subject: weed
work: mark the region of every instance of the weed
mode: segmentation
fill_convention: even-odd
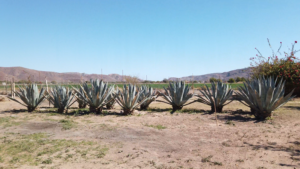
[[[96,150],[97,152],[96,157],[99,158],[103,158],[106,154],[108,150],[108,148],[100,148],[100,147]]]
[[[205,110],[190,109],[180,109],[182,110],[178,110],[175,112],[182,113],[194,114],[197,113],[205,113]]]
[[[58,122],[62,124],[62,126],[63,130],[68,130],[76,126],[74,121],[70,120],[63,119]]]
[[[211,163],[214,165],[222,166],[223,165],[222,162],[215,162],[217,161]]]
[[[4,128],[14,126],[20,125],[22,122],[17,122],[13,120],[17,118],[13,117],[1,117],[0,120],[0,125],[4,127]]]
[[[241,162],[241,163],[245,161],[241,159],[237,159],[239,160],[236,160],[236,162]]]
[[[210,156],[203,158],[202,158],[201,162],[205,163],[206,162],[210,162],[210,161],[213,156],[211,154]]]
[[[230,146],[227,142],[223,142],[222,145],[226,147],[230,147]]]
[[[49,158],[43,161],[42,160],[42,164],[52,164],[52,160],[53,159]]]
[[[157,126],[151,125],[146,124],[145,126],[155,128],[159,130],[166,129],[167,127],[160,125],[155,125]]]
[[[235,123],[233,122],[234,121],[228,120],[224,123],[230,125],[235,126]]]
[[[65,160],[68,160],[69,158],[73,158],[73,154],[67,154],[67,157],[66,155]]]

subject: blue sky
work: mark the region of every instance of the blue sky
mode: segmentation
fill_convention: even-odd
[[[282,52],[287,50],[295,40],[300,41],[300,0],[292,0],[180,0],[69,0],[0,0],[0,67],[20,66],[37,70],[61,72],[68,72],[101,73],[101,68],[104,74],[116,73],[121,74],[123,69],[126,75],[137,76],[142,79],[158,80],[170,77],[178,77],[228,71],[235,69],[248,67],[250,63],[249,58],[256,55],[255,47],[259,49],[263,55],[269,56],[271,52],[267,43],[267,38],[269,38],[274,48],[278,47],[280,42],[284,43]],[[299,44],[295,48],[300,49]]]

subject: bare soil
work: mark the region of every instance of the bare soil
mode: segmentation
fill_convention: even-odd
[[[294,99],[274,112],[273,120],[262,122],[255,121],[253,116],[249,115],[249,108],[236,101],[223,108],[223,113],[217,113],[218,122],[215,115],[210,113],[210,107],[196,102],[186,107],[181,111],[170,114],[171,106],[157,102],[152,103],[149,111],[142,111],[136,110],[132,116],[122,116],[120,107],[116,106],[114,110],[105,110],[102,115],[89,114],[84,109],[79,111],[73,107],[68,114],[57,114],[53,108],[48,108],[48,102],[44,101],[38,110],[29,114],[24,107],[12,101],[7,100],[0,102],[0,168],[60,168],[64,169],[117,168],[155,168],[159,169],[192,168],[226,168],[230,169],[251,168],[259,169],[290,168],[300,168],[300,99]],[[15,149],[19,142],[22,146]]]

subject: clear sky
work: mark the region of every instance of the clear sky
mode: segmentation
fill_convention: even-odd
[[[0,0],[0,67],[20,66],[32,69],[59,72],[68,72],[101,73],[101,67],[104,74],[116,73],[130,75],[137,76],[142,79],[158,80],[170,77],[178,77],[228,71],[235,69],[248,67],[250,63],[249,58],[256,55],[255,47],[268,57],[271,53],[267,43],[268,37],[276,50],[280,42],[283,42],[283,51],[288,49],[295,40],[300,41],[300,0],[93,0]],[[300,49],[299,41],[295,48]]]

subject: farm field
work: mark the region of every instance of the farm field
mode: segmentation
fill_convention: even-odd
[[[151,87],[155,89],[163,89],[164,87],[167,88],[169,84],[167,83],[140,83],[139,86],[144,85]],[[199,83],[193,83],[195,84],[188,83],[189,86],[194,86],[194,88],[200,88],[206,85],[210,87],[211,85],[211,83],[205,83],[207,84]],[[229,87],[230,85],[232,89],[237,89],[238,87],[243,85],[243,83],[228,83]],[[73,87],[77,87],[77,89],[80,85],[80,84],[64,85],[66,84],[60,86],[70,87],[69,88]],[[5,86],[1,85],[0,86],[0,91],[5,91]],[[116,86],[120,88],[122,88],[124,84],[113,84]],[[16,84],[16,88],[18,88],[18,86],[22,86],[23,85]],[[10,90],[10,85],[7,86],[8,90],[9,92]],[[45,85],[38,85],[40,88],[40,86],[45,87]],[[49,85],[49,87],[56,86],[54,85]],[[114,83],[109,83],[107,84],[111,85]]]
[[[157,102],[153,102],[147,111],[136,110],[132,116],[124,116],[120,115],[121,108],[117,106],[112,110],[104,110],[102,115],[88,114],[88,109],[77,109],[75,104],[67,114],[57,114],[55,109],[49,107],[48,101],[44,101],[37,111],[30,113],[22,106],[15,102],[7,100],[0,102],[0,168],[61,168],[65,169],[98,168],[154,168],[159,169],[196,168],[226,168],[230,169],[251,168],[259,169],[300,168],[300,121],[300,98],[290,101],[274,113],[273,120],[262,122],[255,121],[253,116],[249,115],[249,108],[236,101],[234,101],[223,108],[224,113],[217,113],[218,125],[215,119],[215,115],[210,114],[210,107],[199,103],[189,105],[171,115],[171,106]]]

